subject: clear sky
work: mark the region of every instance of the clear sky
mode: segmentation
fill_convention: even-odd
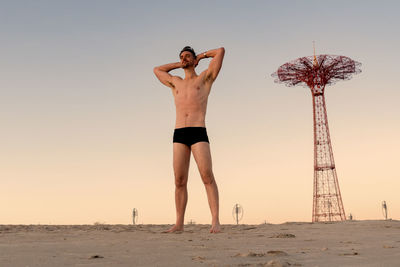
[[[244,207],[243,223],[311,221],[313,173],[313,135],[311,94],[307,88],[299,87],[290,88],[275,83],[271,75],[281,64],[299,57],[312,55],[312,41],[316,42],[317,54],[345,55],[362,63],[362,72],[349,81],[340,82],[326,89],[328,117],[339,182],[346,214],[352,213],[355,219],[382,219],[381,202],[386,199],[391,219],[400,219],[400,176],[398,171],[400,144],[400,89],[398,84],[400,55],[399,1],[101,1],[1,1],[0,13],[0,224],[54,224],[131,223],[131,208],[139,209],[139,223],[173,223],[175,219],[172,145],[175,111],[171,91],[157,80],[152,71],[154,66],[178,61],[178,52],[187,44],[199,52],[223,46],[226,50],[224,64],[211,92],[206,122],[211,144],[214,172],[220,191],[220,209],[221,223],[234,223],[231,210],[236,202]],[[210,215],[203,184],[192,159],[188,186],[189,194],[186,221],[193,220],[198,223],[210,223]],[[207,67],[209,61],[203,59],[198,66],[199,72]],[[177,70],[172,74],[183,75],[183,71]]]

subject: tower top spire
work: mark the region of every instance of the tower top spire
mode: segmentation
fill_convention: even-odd
[[[316,68],[318,66],[318,62],[316,57],[315,48],[315,41],[313,41],[313,53],[314,51],[313,56],[314,54],[313,59],[313,64]]]

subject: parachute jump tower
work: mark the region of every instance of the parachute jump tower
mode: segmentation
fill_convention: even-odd
[[[312,222],[327,221],[342,221],[346,219],[340,191],[332,149],[328,124],[325,99],[324,94],[326,85],[331,85],[340,80],[350,80],[353,74],[357,74],[361,72],[360,67],[361,63],[344,56],[330,55],[315,55],[315,46],[314,49],[314,56],[302,57],[280,66],[276,72],[272,74],[276,83],[283,83],[290,87],[298,85],[310,87],[313,101],[314,148],[314,176],[313,199]]]

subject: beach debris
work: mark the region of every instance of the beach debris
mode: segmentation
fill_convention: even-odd
[[[397,248],[395,246],[385,245],[383,245],[383,248]]]
[[[251,252],[245,253],[238,253],[233,256],[234,257],[261,257],[265,256],[265,253],[258,253],[250,251]]]
[[[94,259],[105,258],[103,256],[99,255],[96,254],[96,255],[89,256],[91,257],[88,259]]]
[[[352,252],[348,253],[342,253],[338,255],[340,256],[350,256],[359,255],[359,253],[357,252]]]
[[[295,238],[296,236],[294,234],[286,233],[277,233],[273,235],[269,238]]]
[[[287,256],[288,254],[286,252],[277,250],[270,250],[272,251],[268,251],[267,254],[271,255],[280,256]]]
[[[329,249],[327,247],[323,247],[322,249],[321,247],[321,251],[327,251]]]
[[[261,257],[265,256],[265,253],[259,253],[253,252],[249,252],[247,255],[247,257]]]
[[[193,259],[191,260],[196,261],[200,261],[201,262],[205,260],[207,258],[200,256],[195,256],[191,258]]]
[[[340,243],[349,244],[355,244],[355,242],[351,241],[340,241]]]

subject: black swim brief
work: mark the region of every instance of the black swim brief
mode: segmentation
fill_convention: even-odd
[[[198,142],[205,142],[209,143],[207,132],[205,127],[187,127],[183,128],[178,128],[174,130],[173,142],[176,143],[181,143],[186,145],[189,147],[194,144]]]

